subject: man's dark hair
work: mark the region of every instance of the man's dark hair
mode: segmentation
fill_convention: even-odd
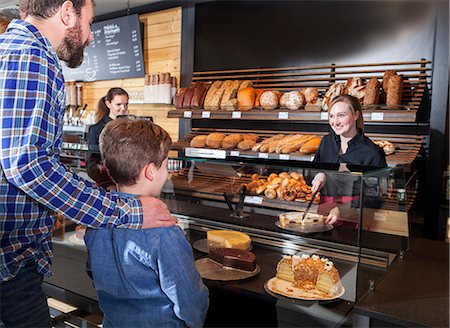
[[[20,0],[19,4],[21,17],[24,18],[29,15],[38,18],[45,19],[53,16],[58,10],[66,0]],[[70,0],[73,4],[74,9],[76,14],[79,16],[81,11],[87,0]]]

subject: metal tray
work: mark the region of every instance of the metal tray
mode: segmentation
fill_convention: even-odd
[[[320,232],[324,232],[332,230],[334,226],[330,224],[306,224],[302,225],[298,224],[291,224],[293,223],[288,224],[284,227],[281,226],[280,221],[276,221],[275,224],[278,227],[282,229],[287,230],[293,231],[304,234],[315,233]]]

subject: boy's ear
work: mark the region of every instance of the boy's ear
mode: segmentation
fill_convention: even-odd
[[[155,168],[155,164],[154,163],[150,163],[144,167],[144,175],[147,180],[152,181],[153,181]]]

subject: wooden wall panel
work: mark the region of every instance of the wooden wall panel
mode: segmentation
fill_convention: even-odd
[[[144,52],[145,70],[146,74],[155,74],[163,72],[170,72],[172,76],[176,76],[179,86],[181,59],[181,23],[182,11],[181,7],[178,7],[156,12],[140,15],[139,19],[144,25],[144,41],[143,48]],[[110,88],[115,87],[121,87],[130,93],[131,99],[135,93],[143,93],[144,78],[135,78],[133,79],[123,79],[104,81],[90,82],[83,83],[83,102],[88,104],[88,109],[96,110],[98,100],[105,95]],[[168,131],[174,141],[178,141],[178,119],[171,119],[167,118],[167,114],[168,110],[167,106],[157,106],[150,104],[130,104],[129,109],[130,113],[143,116],[152,116],[155,122]]]

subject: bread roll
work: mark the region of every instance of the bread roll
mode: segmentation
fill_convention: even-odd
[[[254,106],[256,107],[260,107],[260,99],[261,95],[267,90],[261,89],[255,89],[255,102]]]
[[[303,94],[304,95],[306,104],[314,104],[319,97],[318,89],[310,87],[309,88],[303,89],[301,91]]]
[[[212,133],[210,134],[209,134],[206,140],[206,144],[209,148],[213,148],[217,149],[221,147],[222,143],[222,141],[225,137],[226,135],[223,133]]]
[[[388,82],[391,76],[397,75],[397,72],[394,70],[389,70],[385,71],[383,78],[382,86],[385,93],[387,94],[388,86]]]
[[[317,137],[310,140],[303,144],[301,148],[300,147],[300,152],[303,154],[312,154],[316,152],[320,145],[321,139],[322,138]]]
[[[237,106],[239,111],[247,111],[252,109],[254,105],[255,101],[255,89],[251,87],[250,87],[242,89],[237,92]]]
[[[278,105],[278,98],[279,98],[277,93],[273,91],[266,91],[261,95],[260,99],[260,103],[262,108],[266,110],[271,110],[275,109]]]
[[[292,91],[283,94],[280,99],[280,107],[284,107],[291,110],[296,110],[303,106],[305,103],[305,96],[299,91]]]
[[[237,144],[243,140],[242,135],[238,134],[231,134],[222,139],[222,148],[227,150],[236,148]]]
[[[257,134],[249,133],[251,134],[243,134],[243,140],[248,141],[254,141],[256,143],[258,141],[259,137]]]
[[[211,106],[211,103],[214,96],[217,91],[220,90],[221,87],[223,83],[222,81],[217,81],[213,82],[211,86],[210,86],[205,98],[204,103],[204,108],[207,109]]]
[[[255,146],[256,142],[252,140],[243,140],[237,144],[237,149],[245,151],[250,150]]]
[[[364,106],[377,105],[379,101],[380,91],[380,83],[379,83],[377,78],[376,77],[372,77],[368,82],[366,85],[366,89],[363,104]]]
[[[388,106],[396,106],[400,105],[402,96],[402,94],[403,78],[398,75],[394,75],[389,78],[389,79],[387,83],[386,104]]]
[[[187,88],[183,87],[179,89],[178,89],[174,97],[173,104],[174,102],[174,106],[178,109],[181,109],[183,106],[184,96],[187,90]]]
[[[190,142],[190,146],[193,147],[198,148],[202,148],[206,147],[206,141],[208,136],[206,135],[197,135],[199,136],[195,136]]]

